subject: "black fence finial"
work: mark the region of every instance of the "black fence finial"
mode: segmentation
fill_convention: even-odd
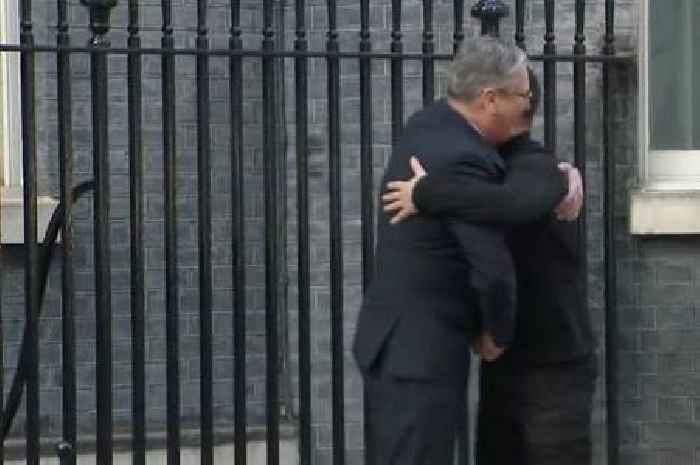
[[[56,453],[59,459],[59,465],[69,465],[75,463],[74,450],[71,444],[67,442],[63,441],[56,445]]]
[[[499,37],[499,26],[501,18],[505,17],[509,15],[509,8],[502,0],[480,0],[471,8],[471,16],[480,20],[482,24],[481,34],[495,37]]]
[[[117,5],[117,0],[81,0],[81,3],[89,9],[90,19],[90,29],[94,35],[90,42],[94,45],[98,45],[103,39],[105,34],[109,31],[110,25],[110,16],[112,8]]]

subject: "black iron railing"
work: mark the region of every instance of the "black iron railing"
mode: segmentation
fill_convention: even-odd
[[[263,0],[261,48],[243,48],[240,0],[231,0],[229,48],[211,48],[207,20],[207,0],[197,0],[195,48],[175,47],[171,0],[163,0],[161,48],[142,48],[137,0],[129,0],[127,48],[110,46],[110,13],[117,0],[82,0],[90,13],[91,40],[86,47],[71,44],[66,0],[59,0],[56,45],[34,44],[31,0],[22,0],[20,44],[0,44],[0,53],[21,53],[24,204],[26,334],[21,358],[26,394],[26,455],[28,465],[39,464],[40,435],[38,314],[41,306],[43,266],[37,236],[37,108],[35,59],[37,52],[55,54],[57,83],[62,259],[62,440],[58,450],[62,465],[75,464],[76,427],[75,286],[73,255],[74,166],[71,115],[71,56],[89,53],[91,82],[94,187],[94,260],[97,361],[96,446],[98,464],[111,464],[113,455],[111,260],[110,255],[110,173],[108,104],[109,55],[127,55],[131,321],[132,451],[134,464],[146,464],[146,383],[144,191],[144,157],[142,91],[142,59],[149,54],[161,57],[162,124],[167,362],[167,463],[179,464],[181,447],[179,340],[178,226],[176,152],[176,56],[196,56],[196,86],[199,314],[201,464],[213,464],[214,439],[212,317],[212,210],[209,67],[212,56],[228,59],[229,83],[232,228],[231,232],[233,349],[234,441],[236,465],[246,464],[246,245],[244,199],[243,63],[251,59],[261,63],[265,228],[265,372],[267,463],[279,464],[280,410],[279,359],[282,335],[278,323],[282,246],[278,232],[282,226],[280,180],[284,174],[277,158],[282,141],[276,137],[279,124],[278,61],[292,59],[294,68],[298,272],[299,444],[300,463],[309,464],[313,455],[311,377],[311,302],[309,153],[309,60],[325,60],[327,88],[330,312],[333,465],[345,463],[345,421],[343,351],[343,251],[341,139],[341,63],[349,59],[359,63],[362,286],[366,287],[372,276],[374,238],[372,64],[380,59],[389,63],[391,140],[398,140],[404,119],[404,64],[409,61],[422,62],[422,102],[428,105],[436,96],[436,62],[448,60],[452,54],[436,53],[432,0],[423,0],[422,53],[404,53],[401,0],[391,1],[390,51],[375,51],[370,33],[370,0],[360,0],[360,24],[357,50],[340,50],[336,0],[327,0],[327,36],[324,50],[309,50],[305,0],[295,0],[294,50],[280,50],[276,45],[273,0]],[[605,189],[606,351],[608,423],[608,463],[618,463],[614,237],[613,202],[615,193],[611,85],[612,66],[631,57],[614,53],[614,0],[605,0],[605,46],[600,54],[588,53],[585,32],[585,0],[576,0],[575,41],[571,53],[557,53],[554,32],[554,0],[544,0],[545,35],[542,53],[530,53],[531,60],[543,62],[544,90],[544,141],[551,150],[557,147],[557,64],[573,62],[574,130],[575,163],[586,174],[586,67],[593,62],[603,63],[603,134]],[[501,22],[510,12],[502,0],[479,0],[470,13],[481,21],[482,34],[498,35]],[[465,0],[453,1],[453,39],[455,51],[464,40]],[[515,42],[525,49],[525,0],[515,0]],[[586,218],[580,220],[580,237],[586,237]],[[587,257],[584,240],[579,253]],[[12,407],[5,408],[5,425]]]

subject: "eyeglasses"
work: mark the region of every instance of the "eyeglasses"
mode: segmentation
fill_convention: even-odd
[[[530,90],[522,92],[508,90],[506,89],[496,89],[496,91],[504,95],[510,95],[520,97],[528,100],[532,100],[533,96],[533,94]]]

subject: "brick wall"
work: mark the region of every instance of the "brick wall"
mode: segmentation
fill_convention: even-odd
[[[616,196],[619,336],[622,464],[700,464],[697,448],[700,395],[697,387],[700,333],[694,301],[699,289],[695,238],[638,239],[627,234],[628,192],[634,186],[637,167],[636,98],[636,67],[618,68],[615,77],[615,152],[619,190]],[[328,205],[325,63],[318,58],[310,60],[310,152],[312,299],[312,387],[315,464],[329,463],[331,450]],[[183,417],[194,423],[198,415],[198,312],[196,227],[196,138],[194,60],[190,57],[177,57],[177,124]],[[341,64],[344,271],[346,431],[349,464],[362,464],[361,424],[361,381],[348,351],[361,295],[360,274],[359,85],[357,61],[351,60]],[[146,168],[146,216],[148,320],[148,418],[153,429],[164,422],[164,317],[162,160],[160,125],[160,62],[156,56],[144,58],[144,128]],[[260,66],[256,59],[246,60],[244,94],[248,299],[248,404],[250,425],[261,425],[264,418],[264,254],[262,246],[262,124]],[[212,58],[212,136],[214,212],[215,361],[217,420],[229,421],[232,414],[231,301],[228,104],[228,79],[225,58]],[[127,126],[125,59],[116,56],[110,60],[110,153],[113,188],[113,281],[115,397],[115,426],[128,431],[130,400]],[[600,64],[587,67],[588,242],[590,308],[598,336],[604,332],[602,205],[602,117]],[[79,343],[78,347],[81,432],[94,427],[94,311],[91,202],[85,199],[76,208],[76,263]],[[296,233],[293,63],[288,59],[280,69],[284,71],[282,109],[285,113],[287,179],[287,224],[288,300],[281,317],[288,330],[283,363],[283,397],[292,399],[291,415],[296,411],[297,370]],[[42,424],[48,434],[60,431],[60,263],[55,262],[41,327]],[[40,190],[55,193],[57,178],[55,62],[50,55],[39,54],[38,65]],[[21,248],[4,249],[3,297],[6,379],[13,373],[23,319]],[[77,178],[90,178],[91,165],[89,61],[85,55],[73,58],[73,117]],[[379,178],[390,148],[390,70],[386,60],[373,63],[373,125],[375,181]],[[573,93],[571,64],[558,65],[557,154],[562,158],[573,159]],[[338,1],[339,37],[342,51],[358,49],[359,1]],[[617,0],[616,17],[619,49],[635,51],[637,0]],[[376,0],[371,7],[373,49],[389,50],[391,23],[390,1]],[[404,0],[404,50],[420,51],[423,8],[419,0]],[[556,4],[556,44],[559,52],[569,52],[573,46],[574,0]],[[439,53],[452,50],[452,2],[435,0],[435,42]],[[526,2],[527,50],[537,54],[543,45],[544,25],[543,1]],[[325,47],[326,12],[324,0],[309,0],[306,15],[311,50]],[[605,463],[604,369],[601,350],[601,374],[594,412],[595,464]],[[176,44],[193,46],[195,3],[188,1],[175,3]],[[245,47],[260,48],[261,2],[244,1],[243,22]],[[604,1],[587,1],[586,35],[589,52],[600,50]],[[55,6],[48,2],[34,2],[37,43],[54,42]],[[226,47],[229,13],[225,1],[210,4],[210,30],[213,47]],[[160,46],[159,2],[142,3],[142,35],[145,46]],[[421,67],[416,63],[405,63],[406,117],[421,105]],[[86,9],[77,3],[70,5],[73,43],[84,44],[88,39]],[[277,15],[285,49],[291,49],[294,37],[294,8],[289,0]],[[121,2],[113,12],[112,44],[125,44],[126,2]],[[465,39],[476,35],[480,27],[466,13]],[[513,37],[513,15],[502,23],[502,36]],[[444,89],[439,65],[437,94]],[[536,123],[535,134],[542,135],[542,121]]]

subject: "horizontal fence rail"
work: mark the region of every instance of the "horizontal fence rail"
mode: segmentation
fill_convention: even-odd
[[[389,60],[398,58],[411,61],[422,61],[427,58],[436,60],[449,61],[453,58],[453,53],[429,53],[407,52],[400,53],[388,51],[384,52],[376,51],[367,52],[355,51],[313,51],[275,50],[269,51],[244,49],[240,50],[234,49],[212,48],[206,51],[192,48],[175,48],[170,49],[154,48],[141,48],[113,47],[101,52],[116,55],[126,55],[136,53],[143,55],[198,55],[221,56],[259,57],[272,56],[278,58],[294,58],[298,57],[315,58],[333,58],[350,59],[367,58]],[[532,61],[543,61],[605,63],[617,62],[626,63],[635,58],[636,54],[628,53],[618,53],[613,55],[597,54],[578,55],[565,53],[550,55],[534,53],[529,53],[528,58]],[[11,52],[29,51],[47,53],[67,52],[74,53],[99,53],[87,47],[74,46],[70,47],[61,47],[48,45],[26,46],[10,44],[0,44],[0,51]]]
[[[404,120],[410,115],[409,86],[419,69],[419,104],[431,104],[441,89],[440,67],[470,35],[467,26],[476,20],[482,34],[500,35],[506,23],[543,76],[543,139],[548,149],[558,151],[557,73],[563,65],[573,69],[573,160],[585,176],[587,165],[587,115],[587,74],[592,67],[602,68],[606,342],[607,463],[618,464],[615,285],[614,152],[612,77],[616,65],[633,62],[633,54],[615,52],[614,0],[605,0],[605,18],[586,18],[586,1],[576,0],[574,43],[563,44],[555,39],[555,0],[544,0],[543,37],[535,50],[525,32],[527,0],[514,0],[512,9],[502,1],[451,2],[448,24],[437,24],[437,2],[422,0],[420,27],[401,0],[386,0],[387,24],[380,37],[389,50],[379,50],[372,1],[359,0],[355,42],[349,50],[337,0],[328,0],[323,7],[296,0],[285,9],[272,0],[254,3],[232,0],[227,6],[227,47],[214,46],[212,1],[189,2],[194,25],[184,33],[176,28],[175,5],[169,0],[160,2],[161,31],[148,31],[149,40],[158,35],[161,47],[145,46],[144,5],[127,0],[125,45],[113,45],[115,0],[82,0],[89,13],[89,24],[69,24],[69,3],[58,0],[54,44],[36,44],[31,0],[21,0],[19,41],[0,44],[0,56],[20,56],[24,232],[23,260],[25,338],[16,377],[27,399],[22,422],[27,464],[38,465],[45,441],[56,438],[61,465],[75,464],[78,454],[95,452],[99,464],[111,464],[126,437],[133,464],[144,465],[148,449],[163,448],[168,465],[178,465],[190,448],[197,448],[197,463],[215,464],[216,449],[230,443],[235,464],[246,465],[250,438],[263,436],[267,464],[284,462],[281,442],[290,435],[297,440],[298,463],[346,464],[348,450],[361,450],[361,405],[347,393],[359,380],[348,366],[348,332],[355,310],[347,302],[368,287],[373,275],[378,157],[400,138]],[[46,55],[54,57],[57,144],[57,196],[60,201],[53,240],[42,244],[37,224],[39,185],[50,173],[38,171],[37,123],[43,124],[42,87],[37,85],[37,63]],[[57,366],[61,400],[59,431],[43,431],[40,377],[43,356],[39,313],[60,301],[61,352]],[[60,227],[60,288],[47,303],[39,277],[49,273],[41,250],[53,250]],[[75,59],[89,59],[89,95],[75,95]],[[604,49],[592,53],[585,26],[595,19],[605,24]],[[92,434],[79,431],[81,395],[93,400]],[[19,394],[4,400],[2,447],[19,403]],[[88,118],[90,147],[79,149],[78,145],[76,113]],[[85,173],[92,179],[92,200],[80,200],[74,186]],[[124,113],[110,113],[119,79],[126,83]],[[251,33],[242,27],[242,14],[258,13],[262,30]],[[470,463],[468,422],[460,436],[460,463]],[[357,148],[357,177],[346,177],[348,166],[347,145]],[[95,346],[94,359],[81,360],[79,350],[87,342]],[[76,45],[76,29],[88,26],[89,44]],[[308,18],[325,25],[324,37],[312,36]],[[408,51],[407,33],[417,33],[420,52]],[[283,13],[294,14],[293,31],[285,36]],[[354,69],[358,89],[349,87],[345,67]],[[119,287],[129,296],[125,309],[116,304]],[[185,80],[196,89],[189,100],[181,97]],[[193,116],[185,128],[178,124],[191,105]],[[578,221],[580,237],[587,237],[586,215]],[[357,139],[348,144],[344,134],[356,125]],[[128,386],[127,396],[119,401],[114,386]],[[372,128],[378,120],[388,127],[386,136]],[[451,27],[448,48],[438,32]],[[124,190],[113,184],[120,174],[127,178]],[[181,167],[186,153],[196,162],[187,169]],[[357,211],[349,212],[354,193],[359,191]],[[586,241],[581,241],[579,255],[587,262]],[[348,226],[359,224],[355,245]],[[127,336],[115,337],[124,321]],[[222,90],[215,85],[222,75],[227,82]],[[195,356],[185,357],[193,339]],[[117,162],[119,149],[125,154],[123,166]],[[253,35],[259,47],[246,46]],[[215,108],[217,99],[225,101],[224,109]],[[93,326],[87,331],[82,323],[87,318]],[[3,254],[0,270],[9,269]],[[81,112],[89,97],[89,113]],[[79,377],[88,368],[95,374]]]

